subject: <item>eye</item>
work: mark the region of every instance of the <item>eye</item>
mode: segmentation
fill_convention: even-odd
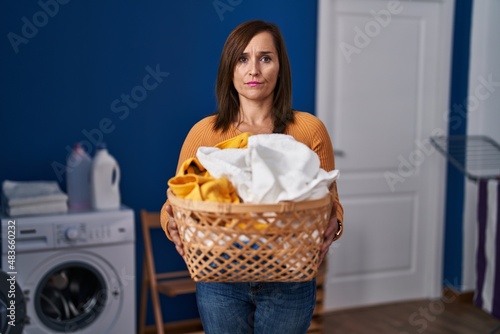
[[[246,63],[248,60],[249,59],[245,56],[242,56],[237,60],[241,63]]]
[[[270,57],[266,55],[266,56],[261,57],[261,61],[265,62],[266,63],[271,61],[272,60],[271,57]]]

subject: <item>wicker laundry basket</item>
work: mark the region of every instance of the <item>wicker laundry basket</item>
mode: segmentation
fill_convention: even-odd
[[[312,280],[317,274],[320,249],[331,213],[333,198],[331,193],[322,199],[297,202],[281,202],[277,204],[243,204],[219,203],[187,200],[176,197],[169,188],[168,196],[178,227],[185,253],[184,259],[193,280],[201,282],[298,282]]]

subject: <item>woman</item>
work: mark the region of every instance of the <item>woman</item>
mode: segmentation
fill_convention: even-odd
[[[193,126],[186,138],[180,154],[178,168],[187,159],[195,156],[199,146],[212,146],[245,132],[256,134],[282,133],[290,135],[316,152],[320,159],[321,167],[327,171],[334,170],[334,156],[330,138],[325,127],[321,121],[311,114],[293,110],[291,104],[291,72],[284,42],[280,30],[273,24],[257,20],[242,23],[230,33],[223,48],[218,71],[216,90],[218,109],[216,114],[203,119]],[[197,301],[201,319],[206,333],[222,334],[227,333],[284,333],[288,334],[305,333],[309,327],[315,305],[316,284],[314,280],[308,282],[292,283],[197,283]],[[343,210],[337,196],[321,250],[319,261],[323,260],[332,242],[340,237],[342,233]],[[168,238],[173,241],[180,256],[184,255],[176,223],[172,216],[172,210],[167,201],[162,209],[162,226]]]

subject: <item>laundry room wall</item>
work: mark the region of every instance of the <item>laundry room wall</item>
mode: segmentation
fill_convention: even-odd
[[[181,144],[190,127],[198,120],[215,111],[214,85],[220,53],[226,37],[236,25],[246,20],[258,18],[277,23],[282,28],[292,65],[294,108],[314,113],[317,2],[306,0],[297,1],[277,0],[271,2],[262,0],[117,1],[95,1],[46,0],[23,2],[9,0],[0,3],[0,81],[0,180],[57,180],[65,191],[64,165],[70,149],[76,142],[82,142],[92,156],[99,140],[106,142],[110,153],[116,157],[122,172],[121,188],[122,202],[136,211],[137,250],[136,271],[138,294],[142,265],[143,245],[138,216],[140,209],[159,210],[164,201],[167,181],[174,174]],[[174,302],[163,300],[165,321],[189,318],[196,315],[194,296],[184,296]],[[163,264],[172,271],[183,267],[183,262],[170,243],[161,234],[156,238],[165,244]],[[151,312],[147,322],[152,323]]]

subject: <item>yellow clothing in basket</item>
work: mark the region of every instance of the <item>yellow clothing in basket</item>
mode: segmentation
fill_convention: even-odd
[[[240,203],[239,199],[233,186],[226,178],[222,178],[216,179],[210,176],[203,176],[192,174],[181,176],[177,176],[168,181],[168,185],[176,196],[187,199],[192,200],[215,202],[234,203]]]
[[[208,201],[213,202],[236,203],[240,202],[235,189],[231,182],[225,178],[213,178],[200,163],[197,158],[188,158],[181,166],[178,171],[176,176],[172,178],[168,181],[168,185],[174,194],[179,197],[192,200]],[[232,148],[246,148],[248,143],[248,137],[252,134],[248,133],[244,133],[219,143],[214,146],[221,149]]]

